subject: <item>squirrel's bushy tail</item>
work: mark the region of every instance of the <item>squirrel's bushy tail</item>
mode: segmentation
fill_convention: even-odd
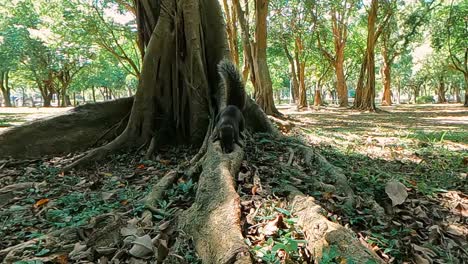
[[[224,58],[218,65],[218,71],[221,78],[219,100],[220,100],[219,105],[221,111],[225,106],[230,105],[237,106],[240,110],[244,110],[246,102],[246,94],[244,85],[242,79],[241,75],[238,70],[234,63]]]

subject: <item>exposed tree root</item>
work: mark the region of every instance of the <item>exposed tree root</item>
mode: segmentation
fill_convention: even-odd
[[[302,152],[304,157],[304,161],[309,167],[318,169],[321,173],[326,176],[325,183],[331,184],[335,186],[339,194],[346,196],[345,201],[345,205],[353,208],[356,202],[354,193],[348,182],[347,178],[344,174],[341,168],[337,167],[332,164],[324,157],[315,150],[310,147],[303,145],[296,145]]]
[[[243,156],[243,150],[238,147],[231,154],[222,154],[220,146],[218,142],[212,144],[208,144],[208,149],[203,164],[203,170],[200,176],[195,202],[179,217],[179,227],[189,235],[193,237],[196,250],[198,254],[204,263],[212,264],[229,263],[252,263],[249,254],[248,247],[244,242],[240,227],[240,199],[236,191],[234,180],[234,176],[238,173]]]
[[[246,107],[243,112],[244,116],[246,119],[246,125],[250,131],[258,133],[258,132],[263,133],[267,133],[271,134],[275,136],[279,136],[280,135],[278,131],[272,124],[269,120],[267,116],[257,104],[253,100],[249,98],[246,103]]]
[[[209,140],[211,137],[214,123],[212,119],[210,119],[210,120],[207,132],[204,139],[203,143],[198,152],[190,161],[189,164],[192,165],[193,165],[202,159],[202,158],[206,153],[208,147],[209,141]]]
[[[133,141],[129,140],[129,136],[124,132],[119,136],[111,142],[103,146],[91,150],[84,156],[75,161],[69,165],[65,166],[62,170],[66,172],[76,168],[81,168],[89,165],[93,163],[101,161],[111,153],[118,150],[129,146]]]
[[[0,157],[11,157],[21,159],[43,157],[47,155],[53,155],[66,154],[77,151],[82,151],[90,148],[97,138],[101,136],[103,131],[114,125],[119,123],[129,112],[132,106],[133,98],[123,98],[118,100],[101,103],[84,105],[71,110],[65,114],[45,119],[35,121],[18,127],[14,127],[0,134]],[[109,133],[101,139],[104,141],[111,140],[115,135],[115,133]],[[117,135],[122,132],[116,130]]]
[[[288,186],[290,193],[288,199],[293,205],[293,210],[298,219],[298,223],[303,229],[307,242],[307,249],[312,253],[315,263],[319,263],[325,251],[332,247],[336,247],[342,260],[347,263],[352,260],[356,263],[385,263],[375,253],[362,244],[352,231],[336,223],[330,221],[325,217],[326,213],[321,207],[314,202],[314,198],[306,196],[294,187]]]
[[[24,254],[25,249],[29,248],[37,243],[41,243],[41,247],[46,248],[55,248],[61,250],[71,250],[72,245],[64,245],[63,241],[79,240],[78,239],[77,233],[75,228],[65,228],[63,229],[54,231],[46,235],[41,236],[10,247],[0,250],[0,260],[3,259],[3,263],[12,263],[24,259],[23,252]]]
[[[143,213],[143,218],[147,217],[149,215],[151,218],[151,212],[158,212],[157,211],[158,201],[159,201],[163,198],[166,191],[168,189],[172,186],[177,179],[178,173],[178,172],[173,170],[168,172],[167,172],[165,176],[158,181],[153,187],[152,190],[146,198],[145,205],[145,206],[150,212],[147,212],[149,211]]]
[[[276,124],[282,132],[286,133],[290,131],[294,126],[295,125],[291,122],[287,120],[285,120],[272,116],[268,116],[270,120]]]

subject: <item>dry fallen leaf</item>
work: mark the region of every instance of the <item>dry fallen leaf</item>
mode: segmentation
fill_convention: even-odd
[[[46,198],[42,199],[41,199],[34,204],[34,208],[37,208],[42,206],[48,203],[50,200]]]
[[[130,249],[129,253],[133,256],[138,258],[142,258],[146,257],[153,252],[153,245],[151,237],[149,235],[145,235],[141,237],[139,237],[133,242],[134,246]]]
[[[256,195],[257,191],[257,188],[259,188],[255,185],[254,185],[251,190],[252,195]]]
[[[164,165],[166,165],[166,166],[171,164],[171,161],[170,160],[166,160],[162,159],[163,160],[159,160],[160,163]]]
[[[144,169],[145,167],[145,165],[143,164],[141,164],[136,167],[139,169]]]
[[[392,201],[392,206],[400,205],[400,204],[404,203],[408,195],[406,188],[403,184],[397,181],[392,181],[387,183],[385,187],[385,191],[389,197]]]

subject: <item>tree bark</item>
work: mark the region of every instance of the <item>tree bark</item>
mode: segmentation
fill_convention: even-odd
[[[375,26],[377,17],[378,5],[378,0],[372,0],[371,5],[368,16],[368,31],[366,53],[365,60],[361,67],[361,71],[357,86],[355,106],[361,110],[376,111],[375,102],[375,53],[374,51],[377,38]],[[366,87],[364,87],[361,85],[364,81],[364,74],[362,73],[367,73]]]
[[[466,72],[464,72],[464,79],[465,91],[465,95],[464,106],[467,107],[468,107],[468,71]]]
[[[384,45],[382,49],[383,63],[382,73],[384,92],[383,91],[382,104],[384,106],[391,106],[392,104],[391,89],[391,66],[392,62],[389,59],[388,52],[385,45]]]
[[[340,107],[347,107],[348,105],[348,95],[347,88],[344,71],[344,49],[343,51],[339,51],[336,55],[337,55],[336,61],[335,68],[337,83],[337,90],[339,103]]]
[[[0,134],[1,149],[0,153],[0,157],[4,158],[11,157],[20,159],[31,158],[40,158],[50,155],[61,155],[70,153],[76,151],[83,151],[91,147],[102,136],[98,143],[105,142],[114,138],[124,129],[126,123],[119,124],[122,120],[126,121],[125,117],[130,110],[133,102],[133,98],[126,98],[118,100],[104,103],[90,104],[80,106],[69,111],[62,115],[49,119],[39,120],[29,124],[11,128]]]
[[[445,95],[446,91],[446,88],[444,78],[442,75],[440,78],[439,76],[439,83],[437,91],[438,101],[438,103],[447,103],[447,100]]]
[[[288,49],[287,44],[283,44],[283,48],[290,64],[291,82],[291,97],[294,103],[297,103],[298,101],[299,88],[299,84],[296,72],[296,68],[294,59]]]
[[[242,9],[238,0],[234,0],[238,17],[242,30],[242,36],[244,49],[246,53],[250,67],[250,71],[251,81],[254,87],[254,98],[259,106],[260,106],[267,115],[281,115],[274,103],[271,78],[269,72],[266,53],[267,43],[267,26],[268,4],[268,0],[255,0],[256,18],[255,41],[251,40],[249,30],[244,12]]]
[[[0,71],[0,89],[2,93],[5,107],[12,107],[11,96],[11,89],[9,85],[9,71]]]
[[[223,3],[224,13],[226,16],[226,30],[228,38],[229,50],[230,50],[231,60],[235,63],[238,68],[239,66],[239,49],[237,43],[238,38],[237,21],[237,13],[235,8],[233,4],[230,5],[227,0],[223,0]]]
[[[307,96],[305,82],[305,62],[302,57],[303,57],[303,46],[302,39],[299,38],[301,37],[296,37],[295,40],[295,55],[297,74],[299,83],[297,108],[299,109],[308,107],[307,100]]]

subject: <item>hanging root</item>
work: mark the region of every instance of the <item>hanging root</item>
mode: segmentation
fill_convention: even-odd
[[[179,227],[190,236],[193,237],[196,251],[203,262],[208,264],[229,263],[252,263],[250,259],[247,245],[244,242],[240,226],[240,200],[235,187],[234,176],[238,173],[243,156],[243,150],[238,147],[231,154],[222,154],[219,142],[212,144],[208,144],[207,151],[203,161],[203,169],[198,184],[198,188],[195,200],[191,207],[184,212],[179,219]]]
[[[293,211],[298,220],[298,224],[302,227],[307,241],[307,248],[312,254],[315,263],[321,263],[322,258],[332,247],[336,249],[343,263],[372,263],[385,263],[378,256],[358,239],[356,237],[352,231],[336,223],[329,221],[326,217],[326,212],[318,205],[314,202],[314,198],[303,194],[293,186],[287,186],[290,192],[288,199],[293,206]]]

